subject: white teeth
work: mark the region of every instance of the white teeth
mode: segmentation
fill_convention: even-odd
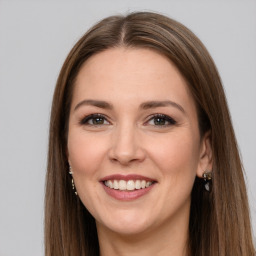
[[[114,180],[113,185],[114,190],[115,189],[119,189],[119,185],[117,180]]]
[[[153,182],[148,182],[150,181],[146,182],[146,187],[149,187],[152,183]]]
[[[106,186],[111,187],[109,188],[113,188],[113,182],[111,180],[107,180],[109,181],[106,181]]]
[[[126,186],[126,181],[122,180],[120,180],[119,183],[119,190],[126,190],[127,184]]]
[[[136,180],[135,183],[135,187],[136,189],[140,189],[141,187],[141,181],[140,180]]]
[[[145,188],[146,186],[146,181],[144,180],[142,180],[141,185],[142,188]]]
[[[127,190],[131,191],[141,189],[143,189],[152,185],[153,183],[154,182],[148,181],[147,182],[144,180],[127,180],[129,181],[121,180],[116,180],[110,181],[112,180],[108,180],[103,183],[107,186],[107,187],[112,188],[116,190]]]
[[[134,190],[135,188],[135,184],[133,180],[129,180],[128,182],[127,180],[126,188],[127,186],[127,190]]]
[[[109,181],[109,187],[112,188],[113,188],[113,183],[110,179]]]

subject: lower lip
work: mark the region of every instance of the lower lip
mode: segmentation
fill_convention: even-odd
[[[130,191],[125,191],[112,189],[106,186],[102,183],[104,189],[107,194],[114,198],[118,200],[127,201],[129,201],[137,199],[147,194],[154,186],[154,184],[148,187],[147,188]]]

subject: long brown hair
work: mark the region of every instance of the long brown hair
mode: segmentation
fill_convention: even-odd
[[[86,256],[99,255],[99,248],[95,221],[72,190],[71,181],[68,171],[68,164],[66,154],[70,105],[75,79],[83,63],[93,55],[110,48],[119,46],[152,49],[168,57],[177,67],[186,80],[197,106],[201,136],[210,129],[213,154],[213,176],[212,189],[210,193],[204,190],[201,180],[196,178],[191,197],[191,208],[189,232],[189,250],[191,256],[251,256],[255,254],[252,238],[246,189],[243,174],[243,170],[225,96],[219,75],[214,63],[204,46],[194,34],[180,23],[161,15],[147,12],[131,13],[127,16],[114,16],[104,19],[89,30],[76,44],[67,57],[59,75],[53,99],[51,116],[49,140],[48,167],[46,182],[45,213],[45,256]]]

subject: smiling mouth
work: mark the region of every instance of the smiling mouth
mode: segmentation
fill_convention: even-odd
[[[108,176],[107,176],[101,179],[100,182],[101,182],[106,193],[113,198],[119,200],[124,201],[128,201],[135,200],[149,193],[150,190],[152,190],[157,181],[151,178],[135,174],[125,175],[116,174]]]
[[[107,180],[103,181],[104,185],[109,188],[116,190],[125,191],[132,191],[144,189],[149,187],[153,185],[156,182],[152,181],[140,180],[136,179],[138,180]]]

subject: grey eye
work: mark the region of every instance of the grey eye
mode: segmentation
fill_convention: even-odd
[[[109,124],[109,122],[103,115],[99,114],[93,114],[91,115],[90,115],[82,119],[80,122],[82,125],[95,125],[93,126],[101,125],[105,125]]]
[[[160,114],[156,114],[158,115],[154,115],[148,122],[149,125],[158,126],[165,126],[172,125],[176,124],[176,121],[172,118],[166,115]]]

